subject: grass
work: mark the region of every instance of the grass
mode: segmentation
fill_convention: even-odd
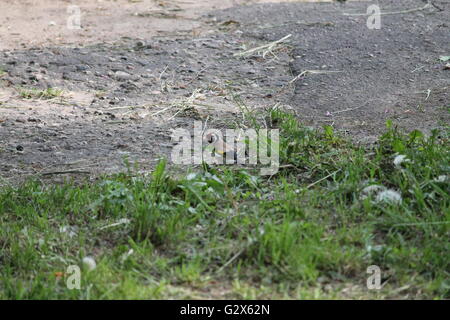
[[[434,131],[428,138],[417,130],[405,135],[390,124],[375,146],[358,146],[339,137],[330,126],[319,130],[303,127],[292,115],[273,109],[265,120],[270,127],[280,128],[280,171],[273,177],[258,176],[256,170],[204,166],[198,170],[175,176],[162,160],[149,177],[132,171],[101,178],[94,182],[68,182],[57,185],[47,185],[38,181],[30,181],[17,187],[5,187],[0,192],[0,299],[62,299],[241,298],[245,299],[266,298],[296,299],[303,298],[449,298],[449,166],[448,133]],[[84,256],[92,256],[98,262],[95,270],[82,269],[81,290],[69,290],[66,285],[69,275],[55,276],[71,265],[80,265]],[[379,290],[367,290],[367,270],[369,265],[379,265],[384,286]],[[366,189],[372,185],[392,190],[401,196],[401,201],[389,201]],[[397,155],[406,156],[400,165],[393,162]]]
[[[64,94],[63,90],[55,88],[48,88],[44,90],[34,89],[36,88],[28,89],[22,88],[19,90],[19,94],[22,98],[27,99],[40,99],[47,100],[55,98],[60,97]]]

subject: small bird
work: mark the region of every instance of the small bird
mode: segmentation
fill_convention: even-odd
[[[229,159],[234,159],[235,163],[237,160],[237,154],[233,146],[230,145],[225,142],[220,136],[215,133],[208,133],[205,138],[206,138],[207,143],[213,148],[215,154],[223,157],[224,155],[226,160]]]

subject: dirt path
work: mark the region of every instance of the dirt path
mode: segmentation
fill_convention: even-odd
[[[365,12],[368,3],[354,2],[345,4],[323,3],[319,4],[307,3],[253,4],[249,1],[77,1],[83,9],[82,29],[76,32],[57,27],[64,24],[65,10],[70,1],[59,1],[55,8],[52,1],[42,1],[30,11],[32,1],[2,1],[0,32],[3,49],[0,53],[0,176],[11,182],[29,176],[60,178],[62,172],[80,176],[124,170],[124,157],[131,163],[138,163],[141,170],[149,169],[163,156],[168,156],[173,145],[170,139],[171,130],[178,127],[192,128],[194,120],[208,120],[211,125],[223,127],[230,126],[243,115],[233,97],[237,96],[248,106],[255,109],[280,105],[295,111],[303,121],[315,125],[332,124],[367,142],[382,130],[384,121],[390,117],[407,128],[431,129],[448,123],[448,98],[449,72],[438,58],[450,54],[448,39],[450,7],[444,3],[438,5],[448,10],[441,11],[436,7],[383,17],[382,30],[367,30],[363,16],[345,16],[342,12]],[[264,56],[256,54],[243,59],[233,55],[244,50],[282,38],[289,34],[293,35]],[[380,1],[383,11],[400,11],[424,6],[422,1],[387,1]]]
[[[0,5],[0,50],[67,45],[76,45],[80,46],[108,42],[116,42],[122,38],[143,39],[149,39],[153,37],[184,34],[192,36],[196,36],[209,30],[202,22],[201,17],[209,11],[224,9],[235,6],[269,2],[283,2],[279,0],[79,0],[75,1],[67,0],[1,0]],[[71,17],[77,12],[70,7],[74,5],[78,6],[80,10],[80,29],[72,29],[67,27],[72,21]],[[328,2],[332,0],[286,0],[300,2]]]
[[[151,37],[177,33],[195,35],[199,33],[202,24],[198,19],[205,11],[225,8],[249,1],[236,1],[230,0],[218,1],[198,0],[194,1],[158,0],[122,0],[118,1],[106,0],[83,0],[79,1],[59,0],[3,0],[0,4],[0,50],[17,48],[44,47],[60,45],[82,45],[117,41],[124,37],[136,39],[147,39]],[[67,27],[70,17],[76,12],[69,7],[76,4],[80,9],[81,16],[80,21],[80,29],[71,29]]]
[[[289,64],[295,87],[291,93],[288,104],[292,106],[301,120],[315,126],[330,124],[346,132],[359,141],[372,142],[384,130],[386,120],[391,119],[397,125],[408,130],[418,129],[429,133],[432,129],[444,127],[449,124],[450,90],[450,69],[447,63],[440,58],[450,56],[450,1],[442,1],[404,0],[381,0],[376,2],[328,3],[292,3],[259,5],[244,7],[240,10],[228,9],[219,13],[219,21],[226,21],[232,18],[238,22],[241,30],[245,30],[243,37],[249,37],[268,42],[277,40],[291,33],[292,59]],[[370,3],[378,3],[382,13],[379,30],[367,28],[366,10]]]
[[[168,157],[173,145],[170,138],[171,130],[179,126],[192,127],[193,121],[210,119],[209,123],[224,126],[231,124],[240,110],[230,98],[230,93],[242,95],[244,100],[263,106],[262,97],[271,93],[269,88],[288,79],[286,75],[286,64],[273,64],[260,68],[254,60],[240,60],[233,56],[245,42],[238,34],[229,37],[227,23],[222,26],[216,24],[213,17],[202,16],[206,11],[248,1],[208,1],[188,2],[150,1],[133,3],[121,1],[120,6],[114,2],[81,3],[85,18],[86,34],[70,32],[65,28],[55,28],[63,23],[65,5],[55,6],[44,0],[33,14],[27,9],[25,13],[36,17],[36,23],[27,24],[31,17],[17,15],[28,1],[6,6],[10,15],[8,20],[26,31],[20,34],[20,41],[25,41],[27,48],[19,48],[11,36],[4,44],[9,48],[0,53],[0,66],[3,71],[0,92],[0,170],[3,177],[13,181],[18,177],[36,176],[53,178],[62,177],[61,171],[79,176],[120,171],[125,168],[124,159],[139,164],[141,170],[148,170],[163,156]],[[129,24],[127,28],[117,28],[116,20]],[[28,32],[33,27],[43,27],[43,33]],[[140,27],[148,31],[144,37],[140,33]],[[43,25],[47,20],[56,23],[51,26]],[[284,52],[283,58],[286,62],[289,56]],[[26,37],[35,34],[34,40]],[[172,13],[166,17],[161,12]],[[137,17],[131,12],[139,12]],[[52,40],[47,42],[47,34]]]

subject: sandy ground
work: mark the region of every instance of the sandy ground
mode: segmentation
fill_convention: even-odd
[[[139,38],[146,38],[177,33],[184,33],[195,36],[206,30],[198,19],[206,13],[213,10],[223,9],[239,5],[249,5],[257,3],[282,2],[278,0],[137,0],[80,0],[76,1],[66,0],[1,0],[0,5],[0,50],[7,49],[59,45],[81,45],[93,43],[116,41],[122,37]],[[69,29],[75,13],[71,6],[79,6],[81,15],[80,24],[80,29]],[[299,0],[303,2],[313,2],[317,0]],[[320,2],[326,2],[330,0],[318,0]]]
[[[116,41],[122,37],[143,38],[174,32],[185,32],[195,34],[201,23],[195,20],[206,10],[225,8],[233,5],[234,1],[229,0],[221,1],[208,1],[204,0],[196,1],[137,1],[121,0],[117,1],[101,0],[83,0],[79,1],[57,0],[3,0],[0,4],[0,49],[71,44],[78,45],[101,42]],[[77,21],[72,19],[76,12],[71,6],[78,6],[80,10],[80,29],[70,27],[73,20],[77,27]]]

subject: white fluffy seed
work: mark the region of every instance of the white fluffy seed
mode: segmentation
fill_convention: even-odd
[[[410,162],[409,158],[408,160],[406,156],[407,155],[397,155],[394,159],[394,161],[393,162],[396,167],[398,167],[404,162]]]
[[[448,180],[448,176],[446,175],[441,175],[439,176],[435,179],[432,180],[435,182],[446,182]]]
[[[385,190],[385,188],[384,186],[376,185],[371,185],[366,187],[361,191],[365,194],[370,194],[381,191]]]
[[[361,194],[360,199],[363,200],[370,197],[379,192],[386,190],[387,189],[383,186],[377,185],[369,185],[362,190]]]
[[[393,190],[387,190],[380,192],[376,197],[376,202],[381,202],[394,203],[398,204],[401,203],[402,199],[401,194]]]
[[[84,257],[82,261],[84,266],[90,271],[94,270],[96,268],[96,264],[95,260],[91,257]]]

